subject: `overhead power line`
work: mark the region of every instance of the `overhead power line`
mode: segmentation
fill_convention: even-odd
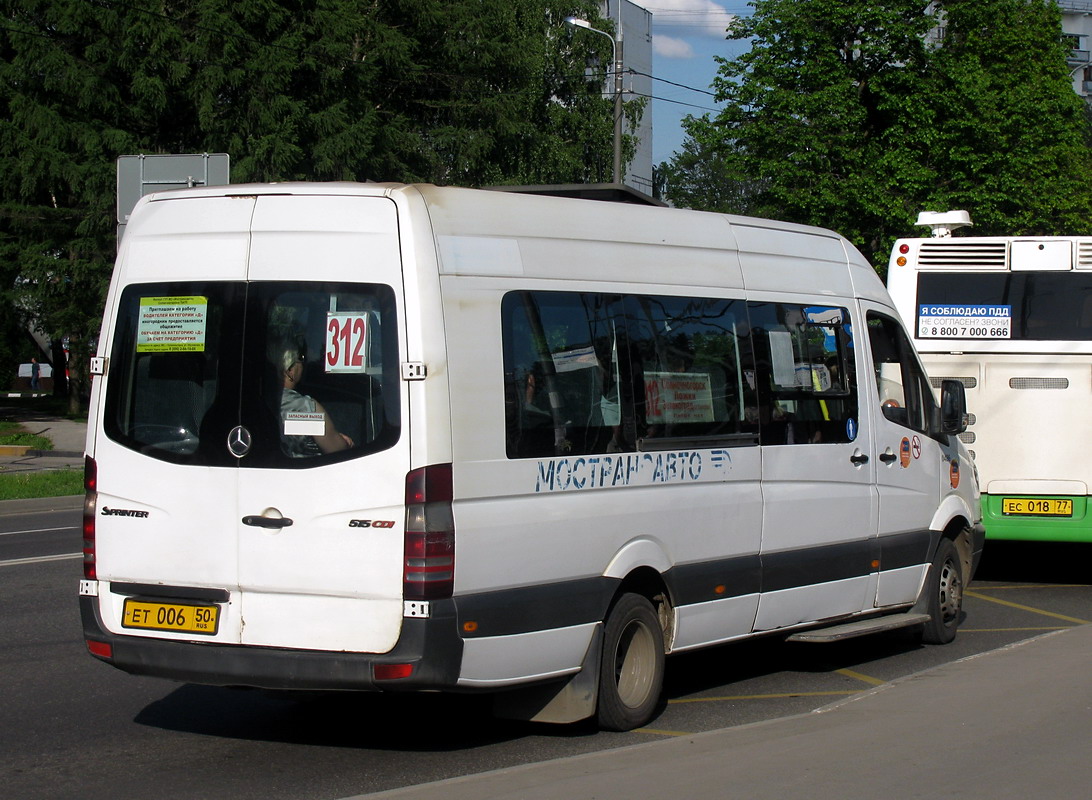
[[[708,112],[717,113],[721,111],[721,109],[703,106],[648,94],[633,91],[629,91],[625,93],[635,97],[640,97],[667,103],[675,104]]]
[[[715,93],[707,90],[701,89],[654,76],[634,69],[626,70],[634,74],[650,78],[650,79],[666,83],[691,91],[715,97]]]

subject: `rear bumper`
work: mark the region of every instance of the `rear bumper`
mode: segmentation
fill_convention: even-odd
[[[109,633],[103,626],[94,597],[80,596],[80,607],[85,639],[110,646],[111,656],[92,655],[130,674],[160,677],[183,682],[222,686],[243,686],[274,689],[394,691],[398,690],[453,689],[457,683],[462,657],[462,641],[457,632],[455,609],[452,601],[432,601],[430,618],[404,618],[399,641],[391,651],[381,654],[314,651],[169,640]],[[372,667],[392,664],[413,664],[412,674],[405,678],[376,681]]]
[[[1032,516],[1004,515],[1002,508],[1003,497],[1024,496],[1011,493],[1003,496],[983,493],[982,498],[983,521],[987,529],[987,536],[991,540],[1062,542],[1092,542],[1092,499],[1082,495],[1050,496],[1054,499],[1069,499],[1072,504],[1072,516]]]

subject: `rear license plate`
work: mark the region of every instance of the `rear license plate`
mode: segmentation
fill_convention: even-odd
[[[220,607],[213,605],[196,605],[143,601],[129,598],[125,600],[122,622],[123,627],[154,630],[181,632],[215,636],[218,626]]]
[[[1073,516],[1073,501],[1069,498],[1002,498],[1002,514],[1007,515],[1042,516]]]

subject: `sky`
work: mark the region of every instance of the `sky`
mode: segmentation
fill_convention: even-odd
[[[732,59],[746,49],[746,43],[726,40],[725,30],[735,16],[747,16],[752,10],[745,0],[630,0],[653,13],[653,98],[651,102],[653,118],[653,163],[657,164],[669,160],[673,153],[681,149],[685,136],[680,124],[686,115],[700,116],[706,113],[715,114],[718,106],[711,94],[710,86],[717,73],[716,55]]]

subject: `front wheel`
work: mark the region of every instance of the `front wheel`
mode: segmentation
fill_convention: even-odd
[[[631,593],[622,596],[611,610],[605,624],[599,682],[598,724],[604,730],[626,731],[646,724],[656,712],[662,689],[665,659],[662,629],[655,609],[647,598]]]
[[[961,562],[957,551],[952,541],[948,539],[941,539],[926,579],[926,611],[931,619],[925,623],[921,641],[930,644],[945,644],[951,642],[955,637],[960,620],[963,596],[963,582]]]

